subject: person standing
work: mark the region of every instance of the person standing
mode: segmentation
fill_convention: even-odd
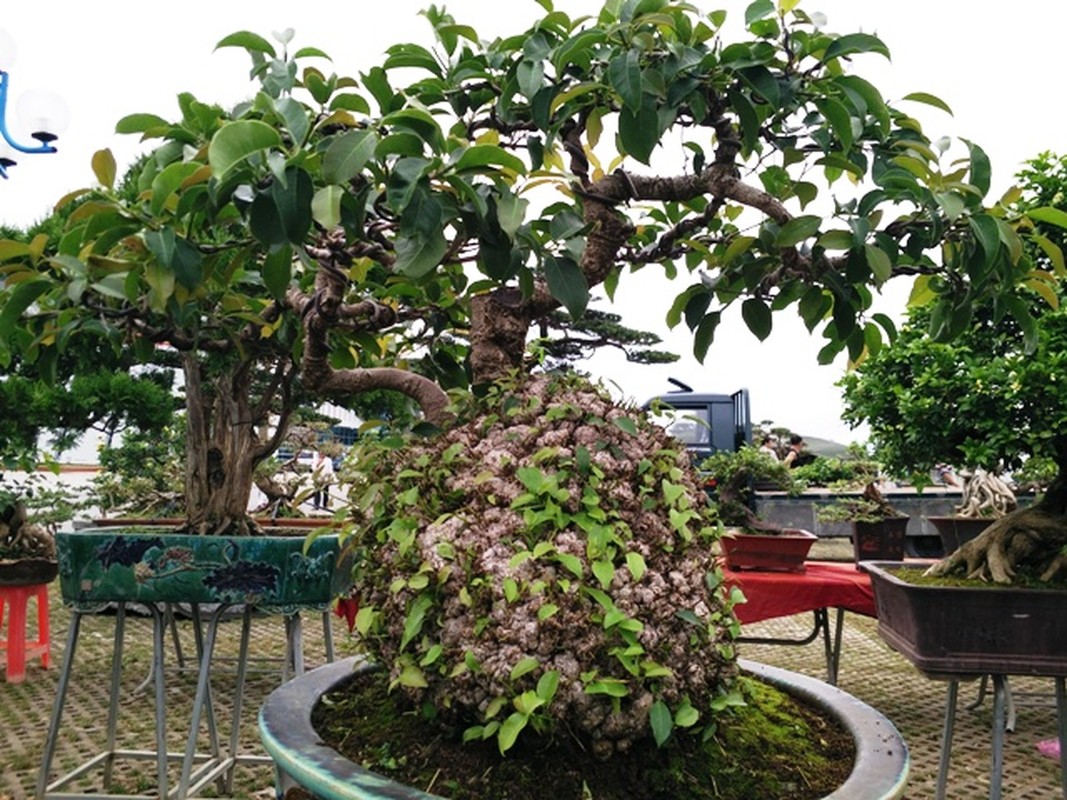
[[[330,510],[330,500],[329,489],[333,479],[334,471],[332,460],[320,451],[316,451],[312,468],[313,500],[314,509]]]
[[[789,448],[781,461],[787,466],[791,468],[798,465],[797,461],[804,447],[804,441],[802,437],[797,434],[790,435]]]
[[[762,440],[759,451],[776,461],[780,460],[776,447],[777,441],[775,437],[771,435],[766,435]]]

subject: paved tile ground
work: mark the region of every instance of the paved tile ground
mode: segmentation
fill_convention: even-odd
[[[912,766],[907,798],[933,798],[947,684],[928,680],[880,641],[874,620],[847,615],[839,686],[888,715],[903,735],[911,752]],[[54,667],[46,672],[34,661],[23,684],[0,683],[0,800],[21,800],[32,797],[70,618],[54,592],[52,604]],[[113,619],[105,616],[85,618],[55,765],[56,775],[69,770],[100,750],[105,728]],[[1004,776],[1004,798],[1038,800],[1060,797],[1058,764],[1038,753],[1035,742],[1055,736],[1055,713],[1051,703],[1052,681],[1011,679],[1014,692],[1034,691],[1040,704],[1019,706],[1016,730],[1007,736]],[[988,796],[991,696],[973,711],[963,708],[976,697],[978,683],[961,685],[955,745],[951,765],[949,798],[971,800]],[[154,726],[152,692],[137,689],[149,672],[151,627],[146,618],[129,620],[119,727],[122,747],[152,749]],[[740,655],[817,677],[826,675],[820,643],[799,647],[744,644]],[[248,683],[241,752],[261,753],[255,731],[255,709],[280,678],[280,664],[262,661]],[[190,705],[196,684],[192,674],[174,669],[173,647],[169,649],[168,693],[175,723]],[[253,652],[260,657],[276,657],[284,651],[283,627],[279,618],[261,618],[253,626]],[[236,795],[270,799],[273,776],[269,766],[240,767]],[[797,637],[810,630],[810,614],[747,626],[749,635]],[[116,772],[116,784],[125,791],[143,791],[151,787],[153,768],[147,761],[122,764]],[[325,661],[320,621],[305,620],[305,653],[309,667]],[[221,720],[228,720],[233,681],[222,669],[214,695]],[[222,655],[237,653],[238,622],[225,622],[217,652]],[[169,748],[183,750],[185,731],[176,723],[169,732]],[[339,654],[344,655],[347,635],[340,620],[331,620]],[[180,640],[186,653],[194,652],[189,623],[185,623]],[[80,785],[85,792],[99,786],[99,775]],[[224,737],[229,733],[229,724],[220,723]]]

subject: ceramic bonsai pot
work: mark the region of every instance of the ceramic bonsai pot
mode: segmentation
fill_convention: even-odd
[[[357,670],[372,669],[371,665],[351,658],[321,666],[283,685],[269,695],[259,713],[259,731],[265,748],[276,764],[279,797],[296,785],[320,800],[440,800],[437,796],[400,784],[365,769],[322,743],[311,722],[312,709],[320,696],[350,680]],[[892,723],[879,712],[843,691],[812,678],[754,662],[738,660],[742,669],[832,716],[850,732],[856,744],[856,761],[846,782],[824,800],[890,800],[903,797],[910,765],[907,747]]]
[[[341,573],[336,567],[339,546],[336,534],[321,534],[305,549],[305,535],[229,537],[186,535],[151,526],[142,528],[94,529],[58,533],[56,539],[61,593],[65,602],[80,606],[109,602],[168,603],[235,603],[296,609],[302,606],[324,606],[343,591]]]
[[[908,583],[896,574],[906,565],[899,562],[875,562],[863,564],[872,577],[880,637],[929,677],[951,679],[989,674],[1018,675],[1067,676],[1067,616],[1062,613],[1067,604],[1067,590],[1022,588],[993,585],[970,587],[946,587]]]
[[[855,562],[871,560],[902,561],[904,557],[906,534],[909,518],[904,516],[901,517],[889,517],[875,521],[852,521],[852,536]]]
[[[943,546],[943,553],[948,554],[954,553],[962,545],[976,537],[990,525],[994,520],[986,518],[948,516],[931,516],[926,518],[937,530]]]
[[[784,529],[779,533],[757,533],[738,530],[729,532],[720,540],[727,567],[731,569],[749,569],[803,571],[805,560],[812,546],[818,537],[814,534],[800,529]]]

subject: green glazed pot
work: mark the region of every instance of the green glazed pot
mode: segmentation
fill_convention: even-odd
[[[280,536],[219,537],[169,533],[167,528],[145,526],[136,528],[87,529],[56,534],[60,585],[63,601],[80,608],[111,602],[163,603],[237,603],[285,609],[324,606],[346,589],[348,579],[337,568],[339,547],[337,534],[324,533],[315,538],[305,552],[305,535]]]

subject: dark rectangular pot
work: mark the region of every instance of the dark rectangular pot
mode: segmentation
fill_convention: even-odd
[[[948,587],[910,584],[896,575],[905,564],[898,562],[872,562],[862,565],[871,575],[876,604],[879,635],[929,677],[979,676],[984,674],[1067,676],[1067,600],[1067,590],[1026,588],[995,585],[971,587]]]
[[[852,538],[855,562],[871,560],[902,561],[905,554],[906,533],[909,517],[903,516],[883,519],[873,522],[853,521],[852,526]]]

